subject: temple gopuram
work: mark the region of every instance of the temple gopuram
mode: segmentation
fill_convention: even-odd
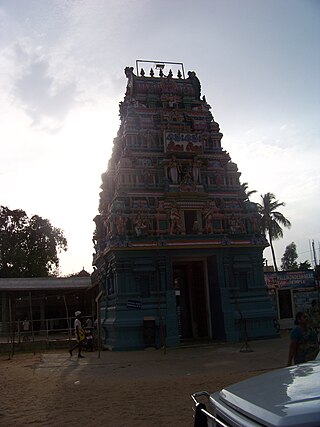
[[[248,200],[239,180],[240,172],[228,153],[221,146],[222,134],[212,115],[210,106],[201,92],[201,85],[194,71],[189,71],[185,77],[183,63],[137,61],[136,71],[133,67],[125,67],[127,83],[124,99],[119,105],[121,123],[113,145],[113,150],[106,172],[102,174],[99,213],[94,219],[96,228],[93,239],[95,247],[93,263],[102,297],[100,312],[103,347],[110,350],[142,349],[149,346],[177,346],[189,340],[215,340],[237,342],[277,336],[272,322],[275,314],[264,284],[262,252],[268,243],[259,230],[259,217],[255,204]]]

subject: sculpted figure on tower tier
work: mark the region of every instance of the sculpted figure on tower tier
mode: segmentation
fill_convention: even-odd
[[[121,236],[125,234],[126,217],[125,219],[123,216],[117,215],[115,218],[115,226],[117,235]]]
[[[169,163],[169,177],[174,185],[178,183],[179,171],[179,166],[175,157],[173,155]]]
[[[199,80],[194,71],[188,71],[188,79],[186,80],[191,80],[194,91],[195,97],[199,100],[200,100],[201,94],[201,85]]]
[[[193,161],[192,165],[192,169],[193,179],[195,184],[199,184],[201,180],[200,179],[200,170],[201,162],[198,158],[197,156],[196,156]]]
[[[204,230],[206,234],[212,234],[213,232],[213,211],[210,205],[211,204],[208,204],[203,213],[204,221]]]
[[[181,232],[180,215],[179,211],[176,206],[173,206],[170,213],[170,234],[178,234]]]
[[[142,234],[144,229],[146,229],[146,225],[142,218],[143,217],[139,214],[138,214],[134,221],[134,229],[137,236],[138,237],[140,237]]]

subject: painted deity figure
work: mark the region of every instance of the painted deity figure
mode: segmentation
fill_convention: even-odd
[[[176,206],[173,206],[170,213],[170,234],[178,234],[181,232],[180,215],[179,211]]]
[[[103,222],[105,230],[105,235],[107,239],[110,237],[111,229],[110,224],[110,220],[108,216],[104,216],[104,222]]]
[[[194,91],[195,97],[200,100],[201,92],[201,85],[199,80],[194,71],[188,71],[188,78],[186,79],[191,80],[191,81]]]
[[[246,230],[244,222],[242,218],[237,218],[237,231],[241,233],[246,233]]]
[[[244,233],[246,232],[244,223],[242,219],[242,218],[237,217],[237,219],[234,214],[232,214],[230,219],[229,224],[230,232],[233,234],[240,233]]]
[[[138,237],[140,237],[142,235],[143,231],[146,227],[146,226],[140,214],[138,214],[134,221],[134,229],[137,236]]]
[[[234,215],[235,214],[232,214],[229,221],[229,228],[231,233],[234,234],[237,232],[237,221]]]
[[[132,96],[133,88],[133,78],[134,74],[133,71],[133,67],[125,67],[124,71],[126,76],[128,79],[127,87],[126,91],[126,95],[128,95]]]
[[[95,237],[94,237],[97,241],[103,238],[104,238],[104,231],[103,216],[97,215],[94,219],[94,220],[96,224]]]
[[[174,185],[178,183],[179,170],[179,167],[175,157],[173,155],[169,163],[169,177]]]
[[[153,177],[151,172],[150,169],[146,168],[144,168],[144,181],[146,185],[147,186],[151,184],[152,184],[153,180]]]
[[[119,235],[121,236],[125,234],[125,230],[126,220],[125,218],[119,215],[115,217],[115,226],[117,235]]]
[[[129,66],[125,67],[124,71],[127,78],[130,78],[133,74],[133,67],[127,67]]]
[[[185,174],[184,178],[183,179],[183,184],[188,185],[194,184],[193,183],[193,179],[192,179],[190,171],[187,171]]]
[[[204,211],[204,229],[206,234],[212,234],[213,232],[213,212],[210,206],[210,204]]]
[[[198,157],[195,157],[192,164],[192,171],[193,179],[195,184],[199,184],[200,182],[200,171],[201,161],[198,160]]]
[[[259,224],[258,217],[256,215],[252,215],[251,218],[252,233],[253,232],[255,234],[259,232]]]

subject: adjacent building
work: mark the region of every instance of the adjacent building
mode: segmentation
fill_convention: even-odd
[[[74,315],[75,311],[80,309],[85,316],[92,317],[95,312],[95,297],[94,290],[91,285],[91,281],[90,274],[82,270],[77,276],[62,278],[45,277],[41,278],[0,278],[0,336],[7,337],[10,331],[17,331],[21,325],[21,323],[25,318],[32,322],[33,330],[42,334],[49,330],[61,332],[63,329],[67,331],[70,326],[69,321]]]
[[[273,302],[277,314],[277,318],[281,329],[291,329],[294,324],[294,320],[296,313],[300,311],[306,312],[310,309],[312,300],[319,301],[319,285],[315,278],[315,272],[312,270],[292,270],[294,271],[265,272],[265,283],[269,294]]]

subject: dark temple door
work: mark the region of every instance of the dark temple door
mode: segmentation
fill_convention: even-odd
[[[175,290],[176,294],[176,304],[179,327],[180,338],[202,338],[208,336],[207,311],[206,293],[204,275],[204,266],[202,261],[189,261],[187,262],[180,262],[174,263],[173,269]]]

